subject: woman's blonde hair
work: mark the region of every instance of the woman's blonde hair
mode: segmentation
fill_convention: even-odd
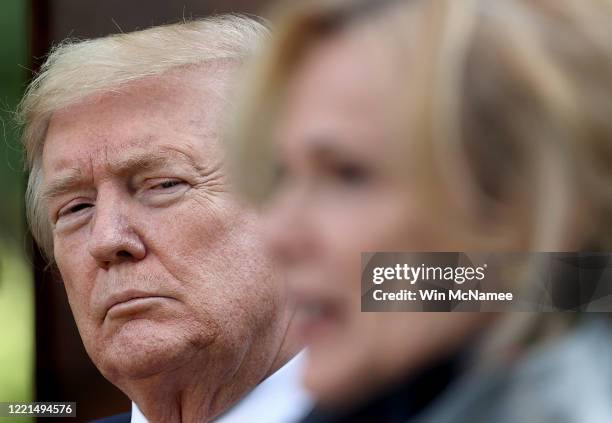
[[[488,215],[509,192],[524,189],[523,220],[531,234],[527,249],[551,251],[568,247],[610,249],[612,238],[612,139],[612,0],[412,0],[354,1],[323,0],[291,5],[277,18],[276,37],[251,72],[241,98],[238,126],[231,130],[235,175],[238,188],[256,203],[268,197],[275,181],[270,131],[283,100],[285,85],[307,51],[319,42],[347,28],[369,23],[384,43],[397,45],[393,54],[406,56],[406,73],[396,72],[398,91],[404,98],[399,124],[407,126],[404,139],[423,175],[427,185],[421,191],[439,212],[463,210],[463,218],[456,222],[467,238],[487,231]],[[483,237],[493,239],[496,232]]]
[[[535,251],[560,251],[571,249],[612,251],[612,0],[383,0],[379,2],[359,0],[320,0],[287,7],[277,20],[276,36],[246,82],[237,124],[230,132],[235,180],[239,190],[256,203],[265,201],[274,189],[275,173],[271,132],[280,109],[288,80],[309,49],[334,34],[359,25],[370,26],[383,43],[396,45],[394,52],[407,67],[396,72],[400,103],[398,124],[405,126],[404,149],[420,173],[422,201],[430,201],[431,218],[449,222],[468,248],[485,250],[497,237],[494,223],[526,232],[528,238],[520,249]],[[561,316],[523,313],[502,321],[483,350],[498,351],[506,344],[540,338],[533,333],[548,334],[566,324]],[[508,198],[522,199],[508,206],[521,211],[512,222],[496,222],[492,217]]]
[[[29,177],[26,195],[26,210],[29,224],[34,238],[49,260],[53,260],[53,242],[51,226],[40,195],[42,180],[42,154],[47,128],[53,113],[62,108],[78,102],[95,93],[119,90],[126,84],[143,78],[162,75],[169,70],[184,66],[196,65],[215,60],[232,60],[241,61],[254,54],[269,31],[262,23],[248,17],[237,15],[220,15],[208,18],[155,27],[133,32],[117,34],[90,40],[66,40],[52,49],[41,69],[29,86],[19,108],[17,118],[23,126],[22,142],[25,148]]]

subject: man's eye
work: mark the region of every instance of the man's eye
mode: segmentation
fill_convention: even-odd
[[[72,214],[75,214],[84,209],[92,207],[93,205],[89,203],[79,203],[65,208],[58,213],[59,218],[60,217]]]
[[[184,182],[180,180],[166,180],[152,186],[151,185],[151,189],[156,190],[166,190],[183,184]]]

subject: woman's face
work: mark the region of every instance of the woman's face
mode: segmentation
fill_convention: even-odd
[[[371,251],[432,251],[448,248],[443,231],[429,216],[431,211],[415,196],[417,175],[411,175],[410,155],[400,155],[391,118],[401,93],[408,91],[409,69],[395,69],[387,59],[389,53],[367,30],[346,31],[313,47],[288,83],[286,97],[273,138],[278,159],[278,186],[266,207],[272,251],[283,265],[290,288],[298,303],[302,334],[309,348],[309,362],[304,382],[323,403],[338,404],[352,400],[385,382],[418,366],[459,342],[476,326],[477,315],[465,313],[360,313],[360,253]]]

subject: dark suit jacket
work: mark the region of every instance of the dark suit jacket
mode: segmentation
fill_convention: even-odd
[[[115,415],[107,417],[90,422],[91,423],[130,423],[131,419],[131,411],[129,412]]]

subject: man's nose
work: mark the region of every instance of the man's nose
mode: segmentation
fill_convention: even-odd
[[[146,254],[146,247],[132,223],[133,219],[130,214],[127,206],[119,201],[102,201],[98,200],[95,209],[95,214],[92,221],[88,244],[88,250],[90,254],[101,268],[108,269],[110,266],[124,262],[135,262],[143,259]]]

